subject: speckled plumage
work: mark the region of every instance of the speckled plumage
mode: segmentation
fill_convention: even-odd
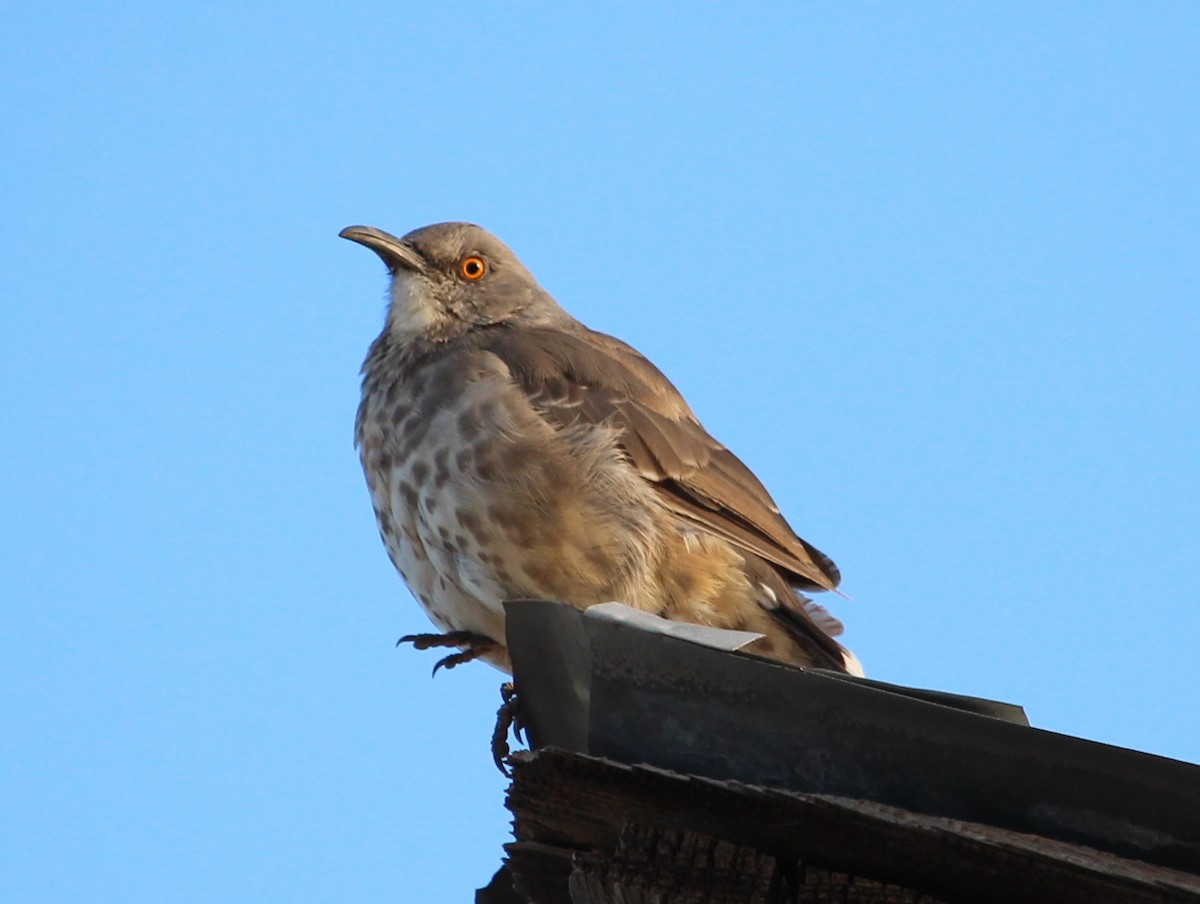
[[[507,599],[551,597],[583,607],[614,600],[674,619],[763,633],[752,651],[791,662],[857,672],[857,662],[833,640],[841,624],[795,591],[834,588],[840,579],[832,561],[794,534],[763,487],[741,462],[706,433],[675,388],[643,356],[617,339],[588,330],[563,311],[499,240],[474,225],[453,223],[422,228],[400,239],[367,227],[350,227],[341,234],[377,251],[392,273],[391,301],[384,330],[371,347],[364,366],[356,439],[382,538],[396,567],[435,625],[444,632],[471,632],[497,642],[482,657],[507,671],[502,602]],[[481,260],[482,275],[469,279],[467,260]]]

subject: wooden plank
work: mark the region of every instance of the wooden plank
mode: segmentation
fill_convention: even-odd
[[[518,884],[525,881],[523,866],[544,877],[547,851],[557,850],[560,882],[565,858],[569,858],[568,878],[577,868],[600,877],[600,885],[579,884],[580,894],[604,887],[605,865],[630,859],[618,852],[628,826],[657,837],[706,839],[709,846],[723,843],[744,859],[752,855],[773,863],[771,875],[778,895],[793,875],[788,897],[767,898],[763,901],[866,901],[1037,902],[1136,904],[1200,904],[1200,878],[1078,846],[977,824],[917,814],[869,802],[764,789],[675,774],[652,768],[628,766],[553,750],[515,755],[509,799],[517,842],[508,849]],[[560,884],[555,897],[533,898],[538,904],[573,900]],[[541,855],[530,856],[536,844]]]

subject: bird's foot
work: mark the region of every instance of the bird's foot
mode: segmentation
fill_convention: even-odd
[[[435,664],[432,671],[434,676],[440,668],[452,669],[457,666],[471,661],[498,649],[501,645],[487,636],[467,631],[453,631],[442,634],[419,634],[405,635],[398,640],[396,646],[410,642],[416,650],[449,647],[461,647],[461,651],[444,657]]]
[[[497,719],[492,738],[492,752],[494,761],[498,769],[507,777],[511,777],[511,773],[505,761],[511,751],[508,742],[508,734],[511,727],[515,737],[524,743],[528,743],[528,736],[521,718],[520,701],[512,682],[505,682],[500,688],[502,703],[497,712]]]

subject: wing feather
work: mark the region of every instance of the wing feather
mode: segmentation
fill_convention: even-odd
[[[840,581],[840,574],[831,559],[795,534],[764,487],[750,469],[706,432],[674,386],[642,354],[615,338],[580,327],[572,332],[556,329],[488,330],[480,334],[480,346],[501,358],[544,416],[558,424],[605,423],[619,428],[622,446],[634,467],[653,484],[667,506],[679,516],[780,568],[789,584],[798,589],[834,589]]]

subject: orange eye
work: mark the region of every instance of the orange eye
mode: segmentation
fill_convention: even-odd
[[[481,278],[487,273],[487,264],[480,256],[469,256],[460,262],[460,273],[465,279],[473,281]]]

